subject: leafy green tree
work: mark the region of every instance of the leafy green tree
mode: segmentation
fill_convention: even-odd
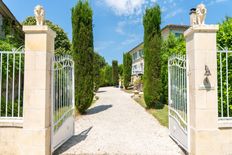
[[[8,41],[9,40],[0,40],[0,51],[11,51],[13,49],[17,47],[18,46],[16,46]]]
[[[117,86],[119,81],[119,76],[118,65],[118,61],[114,60],[112,62],[112,81],[114,86]]]
[[[15,22],[14,20],[8,17],[6,17],[3,19],[3,23],[2,28],[4,32],[7,39],[6,39],[10,44],[14,45],[15,48],[18,48],[22,46],[23,44],[24,46],[24,34],[20,25],[16,23]],[[1,37],[0,40],[3,40]]]
[[[93,39],[93,35],[92,14],[93,16],[92,10],[88,2],[89,1],[85,1],[79,0],[77,4],[77,5],[72,8],[72,24],[73,32],[72,34],[73,38],[72,42],[73,46],[72,45],[73,56],[75,63],[75,104],[76,108],[80,113],[84,113],[90,106],[92,102],[94,93],[94,89],[93,66],[94,54]]]
[[[161,62],[160,58],[161,44],[161,32],[160,28],[161,20],[161,12],[160,7],[157,5],[152,8],[146,9],[146,12],[143,18],[144,32],[144,62],[145,60],[144,68],[145,66],[144,73],[144,97],[147,107],[149,108],[160,101],[161,87],[162,89],[160,74]]]
[[[112,67],[111,66],[107,64],[104,68],[102,68],[100,72],[101,86],[100,84],[101,87],[108,86],[112,86],[112,82],[113,84],[112,79]]]
[[[96,52],[94,54],[94,62],[93,66],[94,70],[93,68],[94,76],[94,91],[96,92],[99,88],[101,85],[101,79],[102,81],[101,73],[102,67],[103,69],[106,65],[107,64],[104,58],[105,57],[103,57]]]
[[[129,53],[125,53],[123,56],[123,73],[124,87],[127,89],[128,88],[131,81],[132,67],[132,57]]]
[[[47,25],[54,31],[56,32],[55,45],[55,53],[59,55],[67,54],[71,54],[71,44],[69,40],[67,35],[62,28],[48,20],[46,20],[45,23]],[[29,17],[27,17],[22,23],[22,25],[36,25],[36,22],[35,17],[31,16]]]
[[[161,71],[162,89],[162,95],[161,99],[162,103],[168,103],[168,61],[169,57],[173,55],[173,54],[184,55],[186,54],[186,43],[183,36],[177,37],[172,33],[170,33],[167,39],[168,40],[166,40],[162,42],[161,55]]]
[[[217,44],[221,46],[223,48],[229,48],[227,49],[232,50],[232,17],[226,17],[226,18],[220,25],[219,31],[217,33]]]

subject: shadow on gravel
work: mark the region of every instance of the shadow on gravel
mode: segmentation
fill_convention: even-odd
[[[82,141],[83,141],[87,138],[88,134],[92,128],[92,127],[89,128],[81,132],[80,134],[72,136],[71,138],[56,150],[53,154],[53,155],[57,155],[61,154],[69,149],[73,146],[81,142]]]
[[[106,110],[112,107],[112,105],[99,105],[101,106],[96,106],[92,108],[87,110],[85,115],[92,115]]]

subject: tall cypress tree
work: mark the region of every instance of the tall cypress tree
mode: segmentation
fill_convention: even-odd
[[[132,68],[132,57],[129,53],[125,53],[123,56],[123,73],[124,87],[127,89],[129,86],[131,80]]]
[[[93,43],[93,35],[92,14],[92,10],[89,5],[88,1],[85,1],[79,0],[76,6],[72,8],[72,24],[73,30],[72,34],[73,38],[72,41],[73,45],[72,48],[73,52],[73,56],[75,63],[75,106],[77,110],[81,113],[82,113],[86,112],[84,111],[89,108],[92,102],[93,98],[93,91],[94,87],[93,80],[93,58],[94,54]]]
[[[161,14],[160,7],[157,5],[152,8],[148,9],[147,9],[145,14],[143,18],[144,32],[144,59],[145,63],[144,78],[144,97],[147,107],[149,108],[159,101],[160,100],[161,88],[161,81],[160,74],[161,62],[160,58],[161,46],[161,31],[160,27],[161,21]]]
[[[118,66],[118,61],[114,60],[112,62],[112,81],[114,86],[117,86],[119,81],[119,77]]]

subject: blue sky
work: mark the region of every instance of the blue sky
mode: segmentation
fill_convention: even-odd
[[[223,21],[225,16],[232,16],[232,0],[90,0],[90,5],[92,6],[94,14],[93,18],[94,30],[94,42],[95,50],[103,56],[110,63],[114,59],[122,63],[122,58],[123,52],[126,52],[138,44],[143,41],[143,32],[142,17],[146,8],[153,6],[156,2],[161,6],[162,12],[162,27],[168,24],[189,24],[189,9],[194,7],[198,4],[202,2],[206,5],[208,12],[206,22],[208,24],[215,24]],[[61,26],[67,33],[70,39],[72,31],[71,22],[71,9],[77,2],[77,0],[3,0],[19,21],[23,21],[28,16],[33,15],[33,9],[38,4],[43,5],[46,11],[46,18]]]

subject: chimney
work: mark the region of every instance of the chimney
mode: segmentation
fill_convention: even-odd
[[[192,26],[196,24],[196,8],[192,8],[191,10],[190,8],[190,14],[189,12],[190,18],[190,26]]]

